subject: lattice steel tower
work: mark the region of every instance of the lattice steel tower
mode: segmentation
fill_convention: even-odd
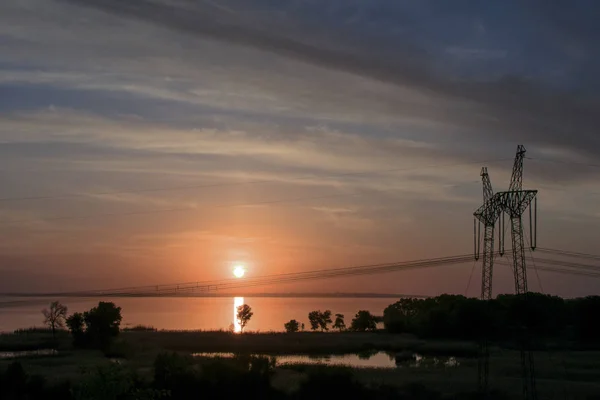
[[[480,254],[480,247],[481,239],[480,228],[483,223],[484,227],[483,252],[483,260],[481,290],[481,300],[487,301],[492,299],[492,285],[494,254],[494,231],[496,222],[502,212],[500,207],[495,204],[493,190],[488,172],[487,167],[483,167],[481,171],[481,175],[483,186],[483,197],[484,203],[474,214],[475,218],[479,221],[479,226],[475,220],[475,257],[478,261]],[[479,390],[482,394],[487,392],[489,372],[489,343],[487,331],[482,336],[479,347],[478,374],[478,380]],[[501,241],[503,235],[499,235]]]
[[[504,213],[511,219],[511,228],[513,271],[516,295],[524,296],[526,303],[528,290],[522,215],[529,207],[531,240],[531,248],[535,250],[537,218],[537,190],[522,190],[523,165],[526,149],[519,144],[514,162],[509,190],[493,194],[487,168],[483,168],[481,173],[484,189],[484,203],[474,214],[477,220],[484,225],[484,255],[482,273],[482,282],[481,299],[486,301],[492,299],[492,281],[494,254],[494,227],[498,218],[502,217],[500,226],[499,245],[500,255],[504,250]],[[525,327],[521,327],[520,337],[521,359],[523,378],[523,394],[525,399],[533,400],[537,399],[535,384],[534,362],[533,355],[530,350],[530,341],[528,333]],[[489,375],[489,350],[487,332],[483,336],[480,348],[479,371],[479,388],[482,393],[487,394]],[[480,233],[476,228],[475,257],[479,259],[480,239]],[[535,220],[532,216],[531,202],[535,199]]]

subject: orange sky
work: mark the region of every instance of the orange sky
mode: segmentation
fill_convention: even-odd
[[[516,144],[525,144],[530,158],[525,161],[525,187],[539,189],[540,219],[539,246],[596,253],[599,230],[597,106],[584,84],[563,92],[556,79],[546,82],[548,60],[514,58],[513,54],[531,54],[518,46],[539,42],[529,37],[506,44],[484,29],[486,18],[464,10],[466,21],[448,20],[457,29],[474,28],[464,35],[477,39],[477,50],[443,32],[422,33],[433,26],[425,13],[418,13],[419,28],[402,35],[381,21],[381,31],[370,32],[368,21],[340,25],[339,29],[300,29],[305,22],[294,10],[278,13],[281,23],[246,2],[243,21],[204,2],[189,12],[202,21],[229,21],[208,35],[162,17],[145,20],[57,1],[31,0],[32,8],[13,0],[0,4],[0,228],[0,291],[47,291],[113,287],[230,278],[232,265],[243,262],[252,276],[463,254],[472,252],[472,214],[482,201],[479,170],[487,164],[495,190],[507,189]],[[335,280],[261,289],[268,291],[371,291],[415,294],[464,293],[473,264],[442,269]],[[540,273],[545,291],[566,295],[597,293],[599,280]],[[509,269],[498,267],[496,291],[513,291]],[[524,62],[540,80],[525,83],[520,80]],[[243,40],[224,29],[232,24],[249,35]],[[477,269],[467,294],[477,295]],[[576,75],[566,70],[565,82],[575,82]],[[226,1],[234,12],[241,3]],[[557,64],[565,58],[552,53]],[[540,289],[535,277],[532,289]]]

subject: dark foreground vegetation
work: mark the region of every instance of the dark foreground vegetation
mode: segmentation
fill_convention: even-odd
[[[404,399],[409,400],[478,399],[477,393],[467,392],[450,395],[444,395],[421,384],[388,385],[384,384],[366,384],[358,380],[351,369],[319,367],[305,370],[300,366],[288,370],[288,376],[276,369],[274,360],[266,357],[241,356],[233,359],[199,360],[173,353],[156,356],[150,371],[143,374],[116,362],[87,371],[75,382],[66,380],[49,382],[44,376],[28,374],[19,362],[12,362],[0,376],[0,395],[2,399],[72,399],[76,400],[101,399],[295,399],[327,399],[336,398],[359,399]],[[494,391],[490,399],[508,399],[506,395]],[[300,379],[293,381],[294,375],[301,375]]]

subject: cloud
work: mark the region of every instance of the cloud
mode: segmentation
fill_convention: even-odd
[[[121,18],[131,18],[202,39],[214,39],[266,51],[329,69],[341,71],[392,84],[398,87],[407,87],[430,93],[432,98],[439,97],[449,108],[456,100],[468,106],[469,112],[443,114],[442,118],[451,123],[456,123],[471,131],[481,130],[480,135],[489,135],[484,130],[511,140],[517,139],[528,142],[546,142],[575,149],[582,154],[593,156],[600,150],[600,143],[593,127],[598,125],[598,101],[579,98],[569,93],[553,90],[523,76],[507,73],[499,79],[482,82],[454,81],[446,76],[434,73],[434,59],[409,41],[419,38],[409,36],[400,41],[396,53],[390,56],[377,53],[377,45],[373,49],[361,48],[351,51],[337,51],[325,46],[309,44],[296,32],[289,33],[284,29],[276,30],[270,25],[262,27],[253,19],[219,12],[203,3],[136,0],[124,3],[112,0],[82,2],[75,0],[69,0],[74,3],[98,8]],[[429,117],[436,119],[434,110]]]
[[[385,53],[381,44],[372,43],[367,47],[361,42],[352,47],[338,37],[318,42],[298,28],[284,28],[305,25],[293,12],[286,13],[283,22],[264,25],[251,5],[244,7],[250,11],[247,17],[232,16],[204,3],[145,1],[118,2],[72,1],[78,5],[96,6],[115,14],[106,16],[64,3],[47,12],[59,19],[58,10],[87,15],[86,23],[72,22],[82,33],[81,40],[65,30],[51,41],[54,52],[62,49],[74,66],[85,65],[86,71],[40,72],[33,70],[10,72],[8,80],[18,79],[53,85],[66,85],[79,90],[106,90],[131,93],[139,97],[178,102],[183,107],[176,119],[155,105],[149,105],[150,114],[174,121],[190,119],[191,107],[211,107],[213,111],[253,113],[255,118],[307,118],[387,126],[388,131],[424,135],[434,141],[446,136],[460,137],[464,143],[476,143],[479,148],[487,148],[486,142],[502,140],[569,148],[586,158],[596,159],[599,139],[591,127],[597,125],[598,103],[595,99],[578,98],[507,71],[492,79],[458,79],[437,72],[440,52],[428,53],[411,42],[420,42],[419,34],[405,34],[399,38],[402,45],[392,53]],[[76,57],[77,53],[89,51],[89,40],[93,40],[94,54],[81,60]],[[31,54],[44,53],[46,46],[38,46]],[[87,60],[96,59],[103,61],[94,68]],[[29,43],[39,40],[20,33]],[[111,65],[111,74],[97,67]],[[108,34],[101,23],[113,25]],[[12,37],[16,36],[9,26],[5,31]],[[235,9],[241,5],[233,2],[229,8]],[[236,44],[222,47],[219,42]],[[93,23],[90,16],[98,19],[98,24]],[[481,52],[494,51],[480,47]]]
[[[128,255],[154,248],[171,264],[169,257],[192,271],[200,258],[209,265],[219,264],[218,251],[232,257],[250,253],[258,260],[291,266],[353,262],[352,255],[389,260],[434,251],[423,243],[435,243],[435,251],[455,254],[457,247],[470,249],[470,215],[480,202],[479,161],[488,160],[495,190],[507,187],[516,143],[525,143],[533,160],[526,160],[525,186],[540,186],[540,203],[551,215],[575,215],[578,222],[597,211],[587,195],[600,175],[587,164],[598,164],[598,97],[595,91],[597,54],[587,16],[580,27],[552,6],[539,5],[540,13],[517,1],[507,1],[505,14],[469,1],[448,4],[352,0],[274,2],[263,0],[182,1],[148,0],[8,0],[0,5],[0,180],[12,196],[52,193],[113,193],[39,202],[6,202],[2,216],[40,218],[55,215],[87,215],[190,206],[188,211],[124,218],[99,217],[88,221],[47,222],[3,230],[19,234],[8,242],[20,251],[93,247],[106,253]],[[272,205],[216,208],[212,205],[255,204],[283,200]],[[163,187],[170,190],[124,194],[118,191]],[[192,233],[207,232],[200,249]],[[584,226],[580,237],[593,236],[591,226]],[[242,239],[256,237],[255,250]],[[223,183],[223,187],[200,187]]]
[[[248,131],[233,131],[213,129],[184,129],[128,118],[118,120],[66,109],[55,109],[37,112],[15,113],[2,117],[0,132],[4,142],[0,149],[5,165],[12,161],[15,171],[22,165],[50,171],[60,171],[63,176],[93,173],[95,177],[88,185],[75,178],[73,186],[57,187],[55,181],[49,180],[46,193],[91,193],[83,198],[71,199],[90,203],[80,211],[84,216],[91,205],[102,205],[102,209],[91,214],[128,212],[132,209],[192,208],[196,203],[201,209],[216,204],[259,204],[264,201],[350,195],[354,202],[362,203],[374,197],[382,199],[400,197],[405,201],[425,198],[438,199],[447,203],[475,204],[479,196],[478,164],[476,159],[460,150],[415,141],[382,137],[372,137],[319,127],[271,128],[264,126]],[[526,185],[544,184],[552,186],[561,175],[562,165],[528,161]],[[503,161],[489,164],[494,186],[498,191],[507,186],[511,163],[510,156]],[[250,196],[236,201],[222,199],[241,187]],[[69,215],[77,212],[72,208],[59,208],[52,212],[45,211],[42,216]],[[190,195],[204,189],[216,195],[205,196],[201,202],[188,200]],[[578,184],[571,183],[571,190],[585,190],[587,179]],[[140,189],[139,193],[120,193],[129,189]],[[566,199],[556,204],[559,209]],[[587,175],[591,182],[595,175]]]
[[[450,47],[446,49],[446,53],[459,57],[463,57],[473,59],[498,59],[505,58],[509,53],[505,50],[498,50],[482,49],[472,48],[454,47]]]

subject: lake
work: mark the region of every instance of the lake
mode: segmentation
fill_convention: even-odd
[[[392,352],[387,352],[377,351],[372,353],[317,356],[301,355],[278,355],[275,357],[277,365],[300,364],[322,365],[333,366],[346,366],[356,368],[381,368],[385,369],[404,368],[427,368],[436,367],[449,368],[456,367],[460,365],[459,361],[454,357],[428,357],[415,353],[400,360],[396,357],[396,353]],[[219,358],[232,358],[236,355],[232,353],[196,353],[192,355],[196,357]],[[258,354],[258,356],[271,357],[268,355],[264,355]]]
[[[335,366],[344,366],[356,368],[381,368],[385,369],[402,368],[433,368],[437,367],[448,368],[458,367],[461,363],[454,357],[428,357],[415,353],[411,353],[398,358],[398,353],[392,352],[375,351],[358,354],[324,355],[304,355],[300,354],[290,355],[278,355],[275,357],[265,354],[255,354],[255,356],[274,358],[277,365],[303,364]],[[41,350],[6,352],[0,352],[0,360],[5,359],[17,359],[31,357],[50,357],[59,355],[59,352],[53,349],[43,349]],[[195,357],[212,358],[216,359],[223,358],[234,358],[237,356],[233,353],[195,353],[191,355]]]
[[[107,299],[77,298],[67,298],[59,300],[69,308],[69,314],[88,310],[100,301],[111,301],[122,308],[122,327],[129,327],[141,324],[153,326],[158,329],[181,330],[207,330],[228,329],[234,321],[235,306],[246,303],[251,306],[254,314],[246,329],[253,331],[282,331],[284,323],[293,318],[304,324],[309,331],[308,312],[315,310],[331,310],[333,314],[339,313],[344,314],[347,326],[358,310],[367,310],[376,315],[382,315],[385,307],[398,300],[394,298],[346,298],[330,297],[326,298],[290,297],[175,297],[134,298],[128,297],[120,298],[112,297]],[[26,302],[0,307],[0,332],[9,332],[17,329],[44,325],[41,310],[54,299],[27,299]],[[13,301],[23,299],[9,299]]]

